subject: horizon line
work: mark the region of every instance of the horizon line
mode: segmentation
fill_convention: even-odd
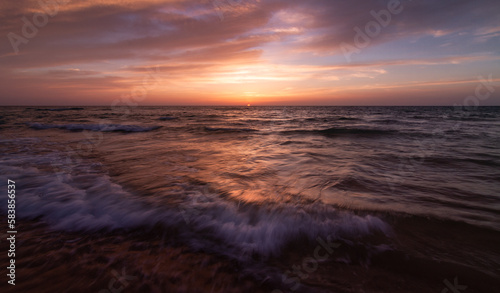
[[[462,107],[466,108],[475,107],[500,107],[500,105],[480,105],[476,106],[454,105],[388,105],[219,105],[215,104],[213,105],[145,105],[129,106],[125,105],[121,106],[101,105],[0,105],[0,107],[58,107],[62,108],[85,107],[111,107],[109,108],[120,107],[132,108],[141,107],[243,107],[247,108],[254,107]]]

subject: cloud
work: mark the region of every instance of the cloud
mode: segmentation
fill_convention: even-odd
[[[376,20],[372,12],[377,14],[384,10],[388,10],[387,5],[392,1],[399,2],[402,12],[395,14],[391,14],[389,24],[385,27],[381,26],[381,31],[379,35],[371,40],[371,46],[382,43],[415,36],[431,35],[435,37],[440,37],[466,31],[472,31],[479,27],[489,27],[497,24],[499,20],[498,12],[499,2],[492,0],[471,1],[463,0],[450,0],[436,1],[428,0],[416,1],[404,0],[400,1],[394,0],[380,0],[367,2],[362,0],[346,1],[335,1],[324,0],[320,1],[312,1],[299,5],[295,9],[315,15],[314,22],[307,27],[318,32],[316,36],[303,45],[304,49],[314,51],[338,52],[342,42],[353,44],[356,33],[355,28],[359,28],[364,32],[368,23]]]
[[[173,85],[177,86],[176,94],[189,89],[203,90],[202,85],[225,84],[259,84],[262,89],[271,87],[270,83],[279,83],[281,88],[292,88],[301,93],[329,92],[326,83],[360,79],[370,79],[390,75],[386,68],[397,66],[438,66],[448,64],[477,63],[496,59],[498,52],[492,49],[499,38],[498,0],[485,0],[401,1],[402,12],[391,16],[391,22],[372,40],[367,48],[397,42],[411,38],[422,48],[420,55],[410,59],[404,56],[368,56],[362,61],[346,63],[339,45],[343,43],[353,44],[357,26],[362,29],[374,19],[373,13],[386,9],[390,0],[363,1],[323,0],[300,1],[296,0],[201,1],[171,0],[124,1],[118,0],[94,1],[70,1],[54,6],[55,0],[2,1],[0,8],[2,42],[0,42],[0,76],[5,84],[0,90],[0,100],[10,95],[29,97],[29,91],[22,85],[30,82],[32,95],[44,90],[57,96],[68,96],[68,90],[82,91],[81,95],[92,94],[102,97],[136,84],[149,69],[157,65],[162,75]],[[22,27],[37,21],[35,15],[45,10],[40,3],[46,3],[53,13],[47,17],[47,24],[39,27],[33,37],[25,37]],[[426,47],[427,37],[443,41],[435,46],[447,53],[439,55]],[[19,53],[15,53],[8,36],[12,33],[28,40],[18,44]],[[479,47],[470,47],[473,40]],[[250,88],[243,91],[252,92],[258,91]],[[462,52],[450,51],[456,47]]]

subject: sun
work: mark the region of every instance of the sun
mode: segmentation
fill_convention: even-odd
[[[247,103],[247,107],[250,107],[252,105],[248,104]]]

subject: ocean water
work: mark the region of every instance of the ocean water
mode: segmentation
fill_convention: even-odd
[[[31,290],[42,287],[48,291],[89,292],[107,288],[114,272],[126,269],[131,280],[121,283],[127,292],[447,292],[454,292],[450,285],[467,286],[467,292],[491,292],[498,289],[500,276],[500,107],[461,109],[450,107],[142,107],[113,109],[109,107],[56,108],[45,107],[2,107],[0,115],[0,189],[6,191],[8,178],[16,182],[16,212],[18,227],[18,289]],[[7,219],[7,193],[0,192],[2,221]],[[329,256],[318,257],[318,247]],[[7,264],[7,256],[1,255],[0,262]],[[65,280],[56,285],[51,279]]]

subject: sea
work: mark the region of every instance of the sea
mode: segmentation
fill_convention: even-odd
[[[3,223],[0,260],[2,292],[419,292],[496,292],[500,286],[500,107],[253,107],[0,107],[0,219]],[[16,286],[7,285],[8,247],[8,180],[15,182]]]

